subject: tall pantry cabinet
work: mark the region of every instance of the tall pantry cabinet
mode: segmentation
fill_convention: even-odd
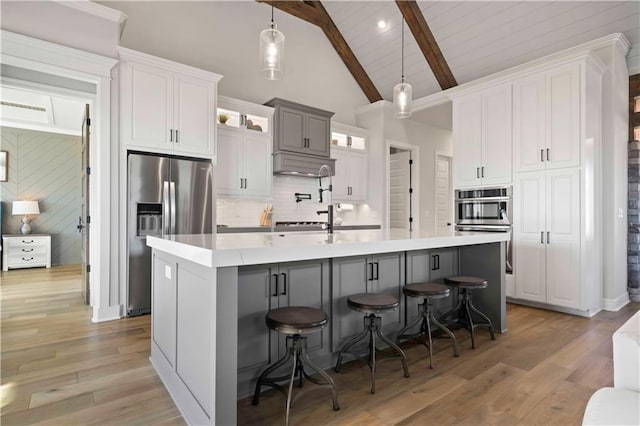
[[[514,172],[513,219],[515,296],[513,301],[534,302],[584,315],[591,315],[599,310],[601,276],[600,180],[602,74],[605,66],[591,53],[571,61],[541,69],[513,81],[513,168]]]

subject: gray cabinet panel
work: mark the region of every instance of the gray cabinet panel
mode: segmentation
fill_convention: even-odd
[[[299,111],[281,106],[277,114],[278,118],[277,122],[278,126],[276,133],[274,151],[281,151],[279,150],[298,152],[304,153],[307,152],[304,139],[305,135],[304,123],[306,118],[305,114]]]
[[[168,261],[155,253],[153,259],[153,271],[152,312],[162,312],[164,315],[152,315],[152,333],[153,339],[171,366],[175,368],[176,350],[176,275],[177,263]]]
[[[204,410],[210,415],[210,384],[211,370],[210,358],[212,333],[211,326],[211,311],[210,307],[212,286],[210,280],[207,276],[211,271],[207,270],[201,271],[202,275],[197,275],[191,270],[181,268],[177,275],[177,345],[176,372]]]
[[[370,260],[374,265],[375,273],[374,282],[374,292],[388,294],[394,296],[400,300],[402,296],[401,289],[403,281],[404,269],[402,261],[403,257],[403,253],[392,253],[374,256]],[[400,329],[402,324],[402,309],[400,305],[396,310],[391,311],[381,314],[379,314],[382,318],[383,329],[387,332],[396,331]]]
[[[362,331],[363,323],[362,315],[348,307],[347,300],[348,296],[355,294],[367,292],[368,279],[371,274],[368,261],[366,257],[351,257],[345,258],[333,259],[333,284],[332,293],[333,301],[332,324],[333,335],[332,344],[332,350],[335,351],[339,350],[348,338]]]
[[[307,149],[308,153],[321,156],[330,157],[330,146],[329,142],[330,136],[330,118],[312,114],[307,114]]]

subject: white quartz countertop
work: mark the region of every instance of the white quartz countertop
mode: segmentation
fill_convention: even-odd
[[[432,236],[423,234],[382,230],[363,230],[361,231],[339,231],[331,235],[321,232],[264,233],[174,235],[163,237],[146,237],[148,246],[208,267],[246,266],[250,265],[363,255],[392,252],[452,247],[508,241],[511,233],[468,232],[451,234],[446,236]]]

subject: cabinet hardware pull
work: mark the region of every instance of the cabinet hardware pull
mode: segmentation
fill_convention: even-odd
[[[179,141],[179,131],[177,130],[175,130],[175,136],[176,134],[175,141],[177,144]]]
[[[541,236],[540,243],[543,244],[544,244],[544,231],[541,231]]]
[[[283,276],[283,292],[279,293],[282,295],[287,295],[287,275],[288,274],[284,273],[279,274]]]
[[[33,257],[27,258],[23,257],[22,260],[25,261],[30,261],[34,259]]]
[[[244,179],[240,178],[240,189],[243,189],[243,180]]]
[[[436,256],[434,255],[432,255],[432,266],[431,270],[433,271],[436,270]]]
[[[547,161],[550,161],[550,149],[548,148],[547,147],[546,152]]]
[[[477,178],[480,178],[480,168],[478,167],[477,166],[476,171]]]
[[[541,151],[540,161],[543,162],[544,162],[544,149],[539,150]]]
[[[376,267],[376,273],[375,280],[378,280],[379,278],[379,264],[378,262],[374,262]]]
[[[34,242],[34,240],[26,241],[27,240],[22,240],[22,243],[26,244],[30,244]]]
[[[370,281],[373,281],[373,263],[368,263],[369,267],[369,278],[366,280]]]
[[[437,263],[436,270],[439,270],[440,268],[440,266],[439,255],[435,255]]]
[[[247,178],[244,178],[244,188],[247,189],[248,187],[247,181],[248,182]]]
[[[481,169],[481,177],[484,178],[484,166],[482,166]]]
[[[547,244],[550,244],[550,233],[551,232],[547,231]]]
[[[170,129],[170,142],[173,142],[173,129]]]
[[[272,278],[275,278],[275,291],[270,295],[273,297],[277,297],[278,295],[278,274],[272,274]],[[272,281],[270,279],[270,288],[271,286]]]
[[[28,249],[24,249],[23,247],[22,251],[25,252],[30,253],[28,252],[32,252],[35,250],[32,248]]]

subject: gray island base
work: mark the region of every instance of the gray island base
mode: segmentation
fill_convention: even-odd
[[[331,367],[342,344],[362,329],[362,316],[347,307],[346,298],[353,293],[382,292],[395,295],[401,302],[399,309],[383,316],[384,333],[393,338],[403,325],[417,314],[418,300],[404,297],[401,291],[404,284],[429,281],[441,282],[450,275],[472,275],[486,278],[488,288],[474,293],[474,302],[492,321],[497,331],[506,332],[505,267],[507,234],[485,233],[431,237],[407,234],[391,234],[387,231],[343,231],[332,235],[321,233],[197,235],[175,235],[162,238],[148,237],[147,244],[153,248],[152,279],[152,321],[151,361],[188,424],[236,425],[237,400],[250,394],[261,371],[269,364],[278,359],[284,349],[283,337],[269,331],[263,320],[267,311],[276,307],[304,305],[323,309],[329,317],[329,326],[320,333],[310,336],[308,344],[311,358],[325,369]],[[455,295],[435,306],[441,313],[455,303]]]

